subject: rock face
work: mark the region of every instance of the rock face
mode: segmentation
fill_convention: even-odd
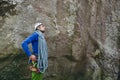
[[[49,67],[45,75],[46,80],[115,80],[120,79],[118,75],[120,75],[119,59],[120,59],[119,49],[120,47],[120,33],[119,35],[120,29],[120,0],[0,0],[0,36],[1,34],[0,41],[0,56],[2,64],[0,64],[0,79],[4,80],[8,80],[10,79],[15,80],[19,78],[21,80],[30,80],[30,73],[27,69],[27,58],[21,49],[21,44],[22,40],[32,33],[34,29],[33,25],[37,22],[42,22],[46,27],[46,31],[45,35],[48,43],[49,53]],[[10,72],[16,73],[15,71],[20,72],[14,76]],[[23,61],[25,63],[19,63]],[[11,76],[9,77],[3,74]],[[15,69],[13,72],[13,67]]]

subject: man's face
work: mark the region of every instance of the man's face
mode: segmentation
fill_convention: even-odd
[[[45,27],[46,26],[42,25],[41,26],[40,25],[38,29],[43,32],[45,32]]]

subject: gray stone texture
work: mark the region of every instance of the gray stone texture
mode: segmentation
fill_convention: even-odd
[[[21,49],[21,42],[34,31],[34,27],[33,27],[36,22],[42,22],[46,27],[46,31],[45,36],[48,44],[49,56],[49,67],[45,74],[45,79],[48,80],[117,80],[119,72],[120,67],[120,60],[119,62],[120,56],[120,4],[120,0],[1,0],[0,3],[0,58],[2,59],[2,63],[0,65],[0,70],[7,73],[5,70],[12,69],[9,72],[12,70],[13,66],[16,67],[16,63],[19,67],[14,69],[20,70],[18,69],[21,68],[22,70],[26,69],[27,58],[24,53]],[[22,56],[25,57],[21,59],[21,62],[24,62],[22,68],[20,67],[21,65],[16,62],[13,58],[10,59],[5,57],[11,55],[16,59],[18,56],[13,56],[16,55]],[[23,74],[25,74],[24,76],[24,80],[28,80],[30,77],[29,71],[25,70]],[[1,74],[0,79],[4,77],[4,80],[10,80],[6,78],[9,78],[2,73],[0,73]],[[11,64],[11,67],[6,65]],[[27,76],[26,73],[27,73],[29,74]],[[20,80],[23,80],[22,77]],[[24,75],[21,75],[18,77],[22,76]],[[5,60],[3,59],[6,58]],[[15,80],[17,79],[12,79]]]

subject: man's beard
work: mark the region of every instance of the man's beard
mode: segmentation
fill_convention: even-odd
[[[39,30],[43,33],[46,31]]]

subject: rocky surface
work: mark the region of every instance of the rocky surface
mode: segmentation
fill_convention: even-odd
[[[34,29],[33,25],[37,22],[41,22],[44,23],[46,27],[46,31],[45,35],[48,43],[49,53],[49,67],[45,75],[45,80],[117,80],[119,74],[120,68],[119,60],[120,58],[120,32],[120,1],[118,0],[1,0],[0,3],[0,59],[0,63],[1,61],[0,68],[1,72],[0,73],[0,80],[19,80],[30,80],[30,73],[27,68],[28,67],[27,62],[27,58],[25,54],[21,49],[21,44],[22,40],[32,33]]]

